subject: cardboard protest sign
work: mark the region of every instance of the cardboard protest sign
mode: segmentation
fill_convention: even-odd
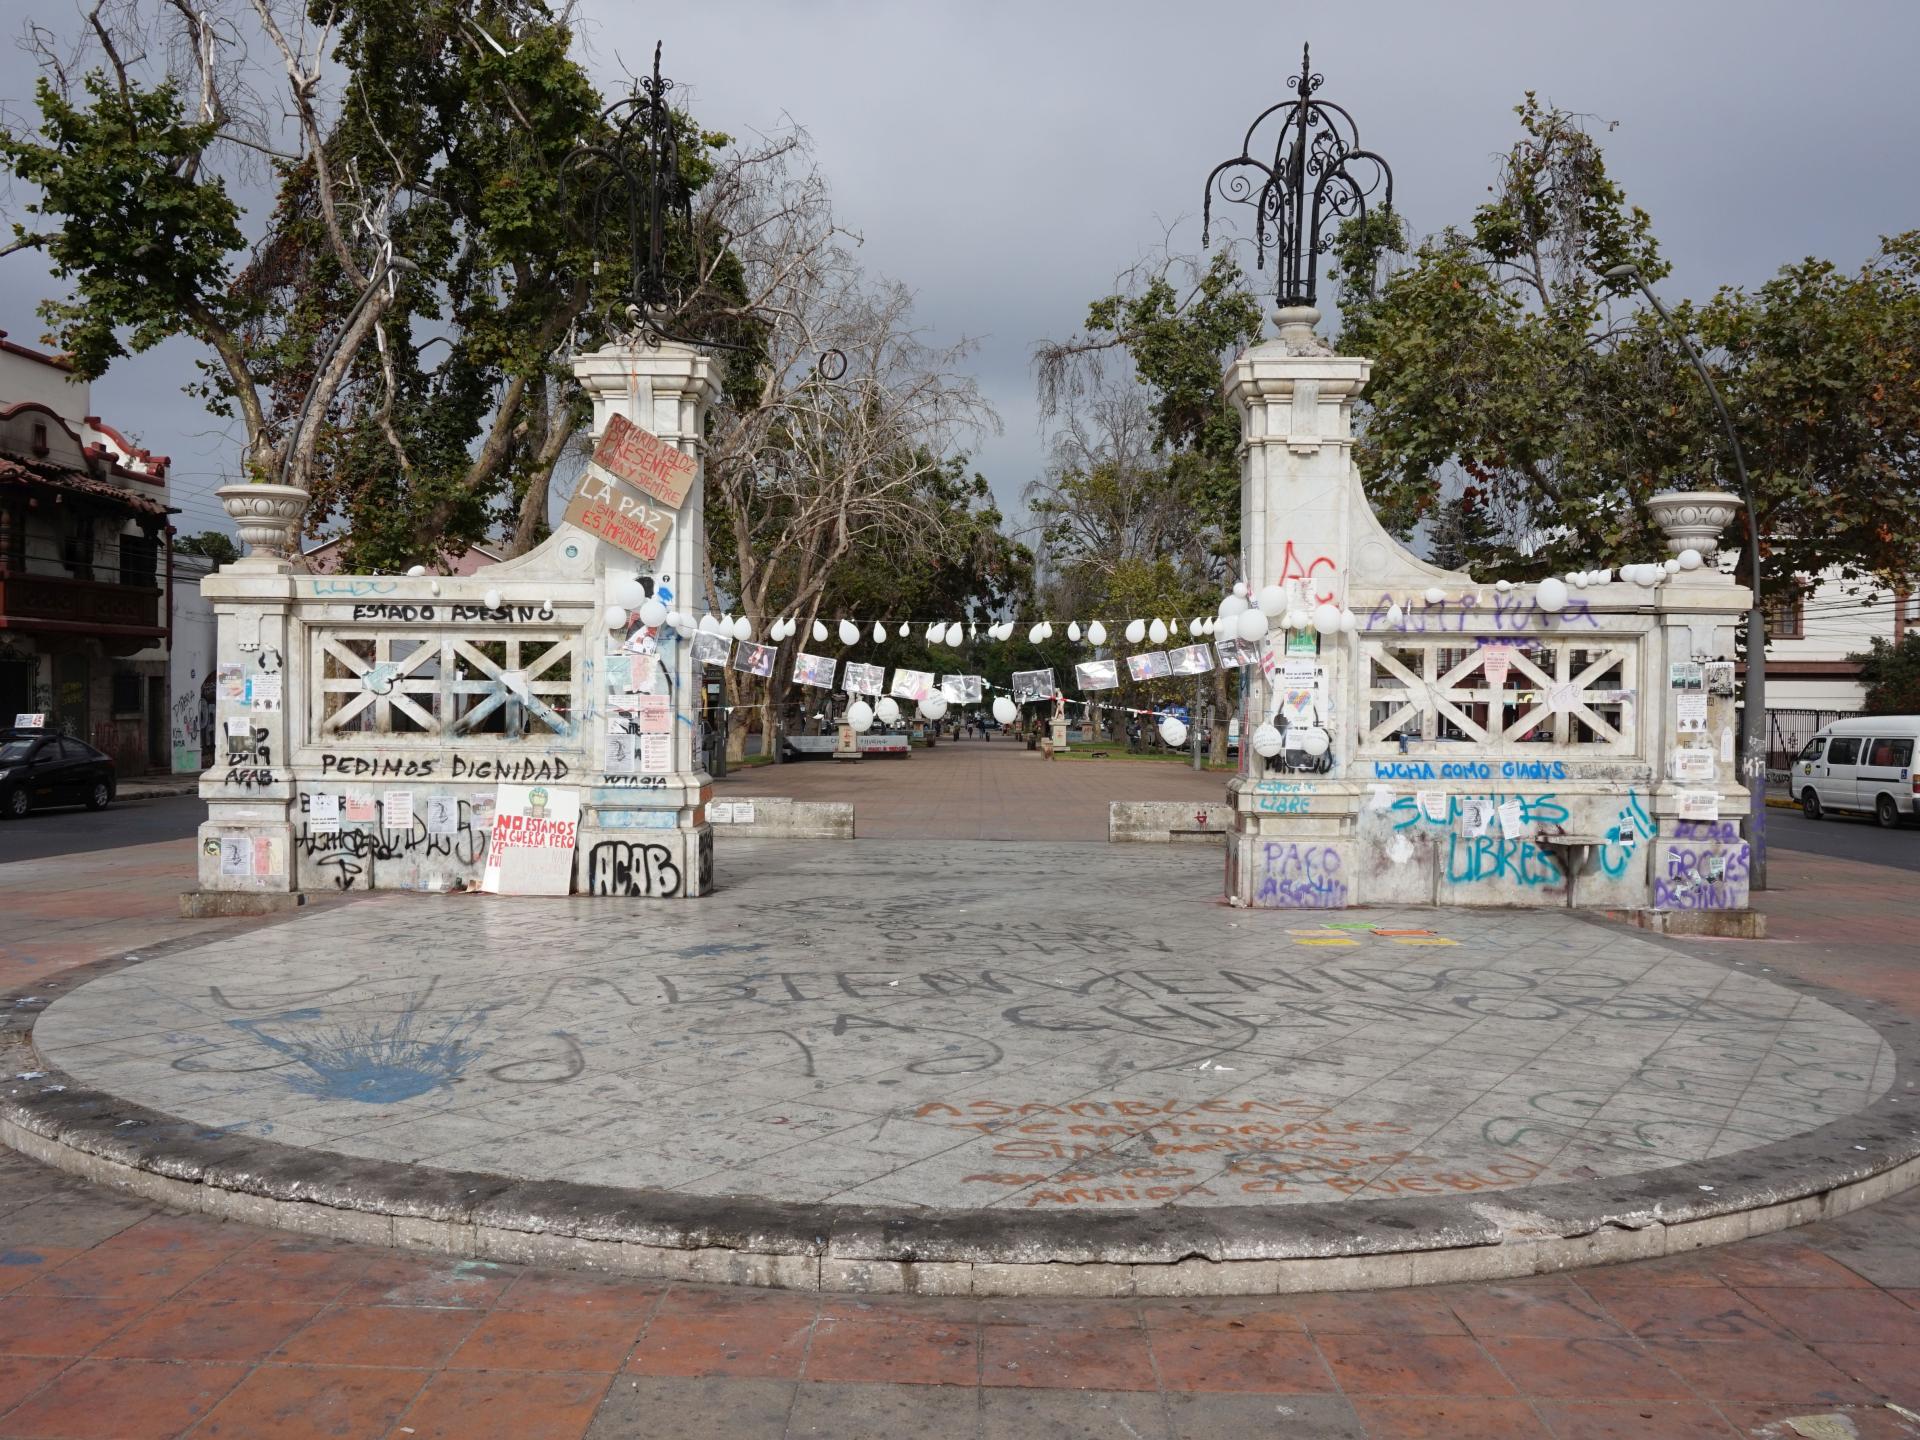
[[[591,461],[612,476],[675,511],[684,504],[697,470],[697,460],[617,413],[612,415],[594,450]]]
[[[580,805],[577,788],[502,784],[497,788],[496,803],[480,888],[487,893],[529,895],[567,895],[571,890]]]
[[[657,561],[673,520],[672,512],[659,507],[630,487],[590,471],[581,478],[564,513],[563,519],[639,558],[650,562]]]

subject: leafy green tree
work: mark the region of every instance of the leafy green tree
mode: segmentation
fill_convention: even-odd
[[[0,134],[0,160],[34,191],[10,248],[40,247],[74,293],[41,307],[56,340],[91,378],[121,356],[180,334],[200,340],[212,353],[196,391],[212,409],[244,423],[243,474],[309,488],[308,530],[345,523],[349,565],[385,569],[453,550],[503,525],[524,550],[545,528],[549,479],[585,417],[566,355],[629,327],[626,210],[605,191],[620,165],[603,101],[573,53],[573,31],[543,0],[342,0],[313,12],[281,0],[135,1],[92,17],[93,65],[74,84],[54,56],[38,89],[39,126]],[[684,308],[674,324],[750,337],[724,243],[697,218],[671,226],[668,247]],[[709,184],[724,139],[679,116],[678,148],[691,193]],[[265,166],[275,204],[248,227],[236,199]]]
[[[1920,714],[1920,630],[1910,630],[1897,644],[1877,636],[1871,639],[1869,652],[1851,654],[1848,658],[1861,666],[1860,678],[1865,688],[1863,708],[1865,714]]]
[[[1490,198],[1463,228],[1448,228],[1422,242],[1377,292],[1343,290],[1343,349],[1374,358],[1373,377],[1358,406],[1356,457],[1381,518],[1403,537],[1422,521],[1439,534],[1461,529],[1443,497],[1465,484],[1477,498],[1485,532],[1472,547],[1473,569],[1513,576],[1642,560],[1664,548],[1644,503],[1659,490],[1736,486],[1724,439],[1709,399],[1675,338],[1652,313],[1635,307],[1635,281],[1604,274],[1626,263],[1655,284],[1667,273],[1648,217],[1607,173],[1599,143],[1575,118],[1528,98],[1518,109],[1523,135],[1500,164]],[[1909,574],[1920,543],[1920,488],[1913,485],[1920,432],[1920,232],[1889,238],[1857,273],[1814,258],[1788,266],[1754,292],[1725,288],[1704,305],[1674,304],[1674,317],[1703,352],[1731,411],[1752,476],[1764,545],[1762,583],[1775,595],[1831,568],[1855,577]],[[1341,268],[1369,271],[1398,243],[1393,225],[1341,236]],[[1725,538],[1752,564],[1741,523]]]
[[[239,550],[232,538],[223,532],[215,531],[204,531],[193,535],[176,537],[172,545],[176,553],[204,557],[211,560],[218,566],[232,563],[240,558]]]

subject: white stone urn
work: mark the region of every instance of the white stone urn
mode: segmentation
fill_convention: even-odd
[[[1741,497],[1727,492],[1709,491],[1666,491],[1650,497],[1648,504],[1655,520],[1666,534],[1669,551],[1676,554],[1692,548],[1709,560],[1718,549],[1721,535],[1743,509]]]
[[[309,493],[301,487],[270,483],[246,483],[220,487],[215,492],[224,507],[237,524],[241,537],[252,553],[278,560],[290,559],[298,530],[310,498]]]

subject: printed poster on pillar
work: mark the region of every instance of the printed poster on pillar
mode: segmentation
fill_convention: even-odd
[[[565,786],[500,784],[498,790],[480,889],[488,894],[565,896],[571,891],[580,809],[579,789]]]

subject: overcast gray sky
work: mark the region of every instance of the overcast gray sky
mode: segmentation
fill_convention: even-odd
[[[1009,502],[1044,463],[1029,359],[1036,341],[1072,332],[1090,301],[1179,221],[1174,242],[1197,247],[1200,183],[1259,111],[1282,97],[1306,39],[1327,97],[1355,113],[1363,140],[1392,163],[1400,208],[1420,233],[1466,217],[1486,192],[1494,157],[1517,133],[1512,110],[1524,91],[1619,127],[1603,137],[1611,170],[1651,216],[1676,272],[1663,286],[1669,298],[1760,282],[1782,263],[1813,253],[1856,265],[1885,233],[1920,225],[1915,152],[1920,139],[1920,4],[1898,0],[1812,5],[1753,0],[1673,0],[1601,4],[1385,3],[1024,3],[638,3],[583,0],[585,28],[603,89],[620,89],[615,57],[639,71],[664,38],[666,73],[685,84],[701,123],[740,134],[796,122],[811,132],[844,221],[865,234],[868,265],[909,284],[935,337],[978,336],[977,373],[1006,430],[980,448],[979,465]],[[221,519],[208,493],[234,465],[236,447],[178,389],[192,348],[178,343],[117,368],[95,386],[95,411],[175,459],[184,529]],[[0,259],[0,327],[29,342],[41,329],[32,309],[53,284],[32,255]],[[0,95],[18,115],[32,83],[26,57],[0,50]],[[45,24],[66,6],[36,1]]]

